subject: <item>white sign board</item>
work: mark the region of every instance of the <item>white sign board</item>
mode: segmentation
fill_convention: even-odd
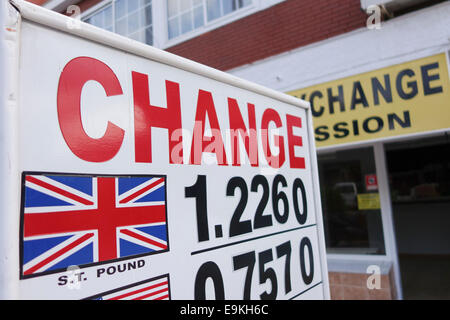
[[[7,222],[17,220],[16,229],[8,233],[17,244],[1,254],[9,258],[9,264],[1,267],[15,277],[2,287],[3,295],[26,299],[308,299],[321,299],[329,297],[315,153],[311,130],[311,113],[304,102],[237,79],[225,74],[84,24],[78,29],[66,27],[67,18],[25,3],[17,2],[23,19],[15,27],[18,52],[17,133],[11,137],[17,145],[10,153],[17,155],[16,172],[10,175],[20,189],[15,211],[2,212]]]

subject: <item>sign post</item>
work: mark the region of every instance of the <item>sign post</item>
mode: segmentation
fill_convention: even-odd
[[[1,240],[12,245],[1,252],[1,296],[6,298],[45,299],[329,299],[329,293],[315,150],[309,105],[303,101],[259,86],[218,71],[85,24],[77,28],[67,28],[68,18],[22,1],[14,0],[20,14],[10,5],[3,5],[2,24],[13,14],[17,19],[16,38],[12,41],[14,52],[2,52],[2,64],[9,54],[15,54],[21,67],[15,69],[17,82],[15,106],[19,134],[9,133],[12,127],[2,128],[2,149],[16,160],[8,173],[2,161],[0,185],[3,191],[12,185],[10,206],[2,202],[2,221],[13,227]],[[2,95],[2,120],[5,112],[6,95]],[[6,280],[3,272],[8,270],[12,279]],[[9,80],[2,73],[2,87]]]

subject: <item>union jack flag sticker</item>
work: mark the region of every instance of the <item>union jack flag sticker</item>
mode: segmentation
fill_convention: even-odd
[[[129,285],[93,296],[85,299],[86,300],[170,300],[170,296],[169,275],[164,275],[158,277],[136,283]]]
[[[56,272],[64,271],[70,266],[75,265],[80,267],[132,258],[139,256],[165,252],[169,251],[166,204],[166,176],[108,176],[23,173],[21,233],[21,279]]]

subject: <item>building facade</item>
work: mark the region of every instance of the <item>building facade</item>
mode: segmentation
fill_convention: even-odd
[[[450,39],[450,2],[433,0],[189,0],[30,0],[37,4],[134,39],[263,85],[310,101],[313,113],[318,156],[331,294],[332,299],[450,299],[450,103],[449,59]]]

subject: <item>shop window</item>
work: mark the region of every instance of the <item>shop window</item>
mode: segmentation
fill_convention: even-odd
[[[168,38],[172,39],[186,33],[199,28],[205,26],[219,18],[226,16],[238,10],[248,6],[252,3],[252,0],[167,0]]]
[[[385,247],[383,233],[377,177],[375,173],[374,153],[372,147],[340,151],[319,155],[318,160],[325,234],[327,253],[358,254],[385,254]]]
[[[86,22],[109,31],[111,31],[144,43],[151,45],[153,44],[152,2],[153,0],[113,0],[100,9],[91,14],[83,20]]]

